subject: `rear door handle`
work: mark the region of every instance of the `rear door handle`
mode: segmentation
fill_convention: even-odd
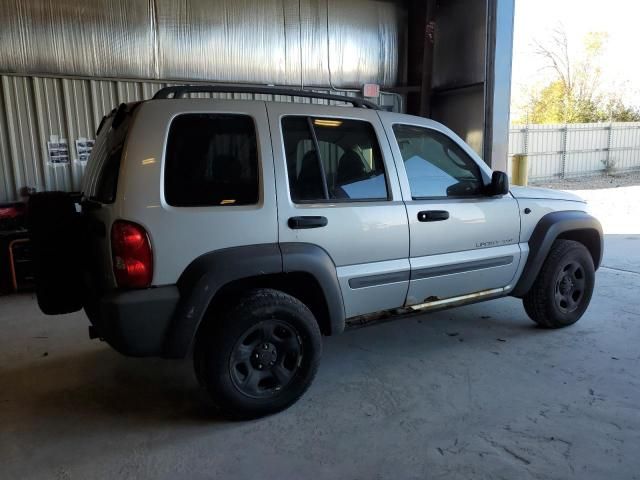
[[[307,229],[325,227],[328,223],[327,217],[321,216],[298,216],[289,218],[288,223],[289,228],[294,229]]]
[[[417,217],[419,222],[428,222],[441,221],[449,219],[449,212],[442,210],[433,210],[429,211],[419,211]]]

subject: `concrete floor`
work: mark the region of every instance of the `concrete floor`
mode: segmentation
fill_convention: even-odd
[[[0,298],[0,479],[254,478],[372,479],[377,478],[518,479],[522,478],[583,479],[640,479],[640,234],[607,236],[607,258],[597,276],[596,294],[587,315],[574,327],[556,331],[539,330],[528,320],[518,300],[509,298],[364,328],[325,341],[324,359],[314,384],[301,401],[283,413],[258,421],[235,423],[216,418],[206,409],[206,398],[198,388],[189,362],[123,358],[104,344],[88,339],[84,314],[51,317],[41,316],[31,295]]]

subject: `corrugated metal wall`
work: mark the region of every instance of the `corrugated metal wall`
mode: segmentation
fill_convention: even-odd
[[[79,139],[91,140],[102,116],[120,103],[150,98],[169,79],[176,80],[306,86],[313,85],[314,89],[362,86],[366,82],[394,85],[398,77],[406,12],[401,3],[391,0],[142,0],[97,0],[90,2],[67,0],[0,0],[0,202],[18,198],[21,187],[31,187],[40,190],[78,190],[84,168],[76,143]],[[67,141],[68,161],[56,163],[55,158]],[[383,104],[394,104],[398,98],[387,94],[381,98]]]
[[[103,115],[120,103],[149,98],[162,85],[151,83],[121,82],[111,81],[8,76],[1,76],[0,103],[0,201],[16,200],[22,187],[30,187],[39,190],[73,190],[79,187],[85,163],[78,160],[75,140],[81,138],[92,139]],[[70,162],[61,164],[50,164],[47,144],[52,135],[68,141]]]
[[[540,180],[588,175],[601,173],[606,170],[620,171],[640,169],[640,123],[608,123],[553,125],[525,125],[510,129],[509,152],[509,173],[513,155],[521,154],[529,156],[529,179]]]
[[[103,116],[119,104],[151,98],[156,91],[170,84],[158,82],[120,81],[96,79],[48,78],[41,77],[0,76],[0,203],[18,199],[21,187],[29,187],[38,190],[79,190],[86,162],[80,160],[75,141],[84,138],[91,140]],[[51,163],[47,144],[53,135],[56,141],[64,139],[68,144],[69,158],[68,163]],[[270,96],[261,95],[195,94],[199,97],[262,99],[269,100]],[[397,96],[384,93],[379,100],[382,105],[388,105],[396,110],[400,109]],[[295,101],[288,97],[278,97],[277,101]],[[327,103],[315,99],[313,103]]]

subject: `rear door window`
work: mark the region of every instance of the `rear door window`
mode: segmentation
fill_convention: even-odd
[[[235,114],[184,114],[175,118],[171,124],[166,148],[164,178],[165,200],[169,205],[181,207],[194,206],[214,206],[249,205],[258,203],[259,197],[258,152],[256,131],[254,121],[250,116]]]
[[[372,125],[366,121],[346,119],[289,116],[282,119],[282,126],[291,197],[294,203],[330,201],[349,201],[388,200],[387,184],[383,160],[375,132]]]

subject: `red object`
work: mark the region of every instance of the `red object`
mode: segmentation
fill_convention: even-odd
[[[26,205],[23,203],[14,203],[10,204],[0,204],[0,231],[10,231],[24,228],[26,221]]]
[[[153,274],[153,255],[149,238],[144,228],[136,223],[125,221],[117,221],[112,225],[111,237],[114,273],[118,286],[124,288],[145,288],[151,285]]]
[[[16,266],[14,254],[14,246],[18,244],[24,243],[28,243],[31,241],[27,238],[20,238],[22,239],[17,239],[10,242],[8,247],[9,253],[9,261],[12,283],[14,293],[19,291],[19,286],[18,277],[16,273]]]
[[[22,212],[16,207],[10,207],[6,208],[0,208],[0,219],[11,219],[16,218],[22,214]]]
[[[26,209],[25,204],[21,203],[17,203],[15,204],[7,204],[0,206],[0,220],[5,219],[14,219],[20,217],[24,215]]]
[[[363,89],[363,96],[371,98],[378,98],[380,94],[380,86],[377,84],[364,84]]]

